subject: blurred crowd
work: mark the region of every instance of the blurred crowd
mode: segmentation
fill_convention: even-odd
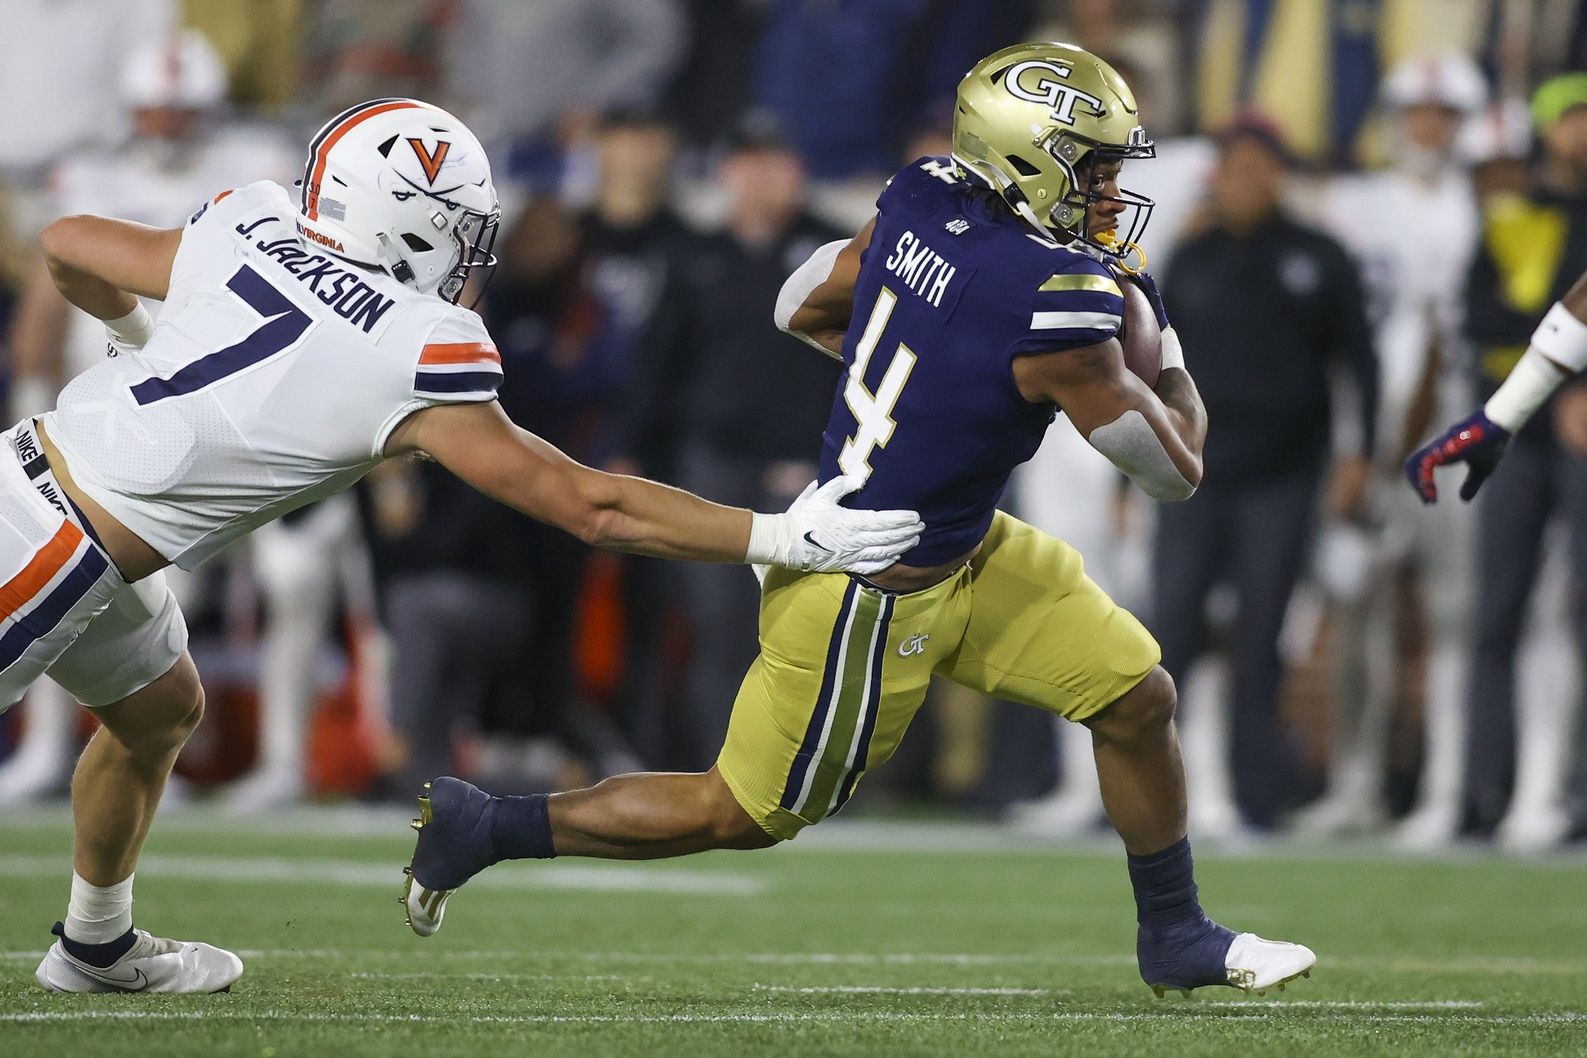
[[[453,109],[486,140],[505,201],[500,270],[481,309],[504,358],[506,412],[586,463],[674,482],[724,503],[781,510],[812,477],[839,368],[773,328],[770,311],[782,281],[816,246],[859,229],[887,175],[915,157],[947,153],[954,85],[980,56],[1023,37],[1072,40],[1110,59],[1135,87],[1159,157],[1129,165],[1122,182],[1159,202],[1143,245],[1211,414],[1206,487],[1188,503],[1156,508],[1060,420],[1004,501],[1013,512],[1079,547],[1094,578],[1149,623],[1179,684],[1195,833],[1237,840],[1288,828],[1315,835],[1379,832],[1424,849],[1467,836],[1538,850],[1587,834],[1587,679],[1587,387],[1567,387],[1525,430],[1477,504],[1422,509],[1397,475],[1404,454],[1502,380],[1545,310],[1587,266],[1587,72],[1587,15],[1580,4],[1498,0],[248,0],[11,0],[11,60],[0,68],[0,313],[8,422],[49,408],[61,384],[103,352],[99,328],[57,297],[35,254],[36,232],[55,215],[88,211],[173,227],[219,190],[261,178],[293,183],[311,130],[364,98],[416,95]],[[709,767],[755,644],[757,589],[748,571],[601,554],[482,498],[430,463],[384,465],[353,495],[303,509],[179,585],[212,707],[178,769],[186,791],[249,813],[310,796],[408,797],[419,780],[449,770],[506,792],[573,785],[627,770]],[[860,805],[923,798],[1005,816],[1037,834],[1084,833],[1103,823],[1087,737],[1036,713],[944,685]],[[43,680],[0,724],[0,802],[60,795],[85,723],[64,692]]]

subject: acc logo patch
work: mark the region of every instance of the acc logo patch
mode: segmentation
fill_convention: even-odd
[[[419,138],[408,137],[407,141],[414,151],[426,175],[429,184],[433,186],[449,152],[450,145],[448,141],[438,140],[433,154]]]
[[[1003,82],[1006,89],[1016,97],[1027,101],[1047,104],[1051,109],[1054,120],[1067,125],[1074,125],[1074,110],[1077,104],[1085,102],[1096,116],[1101,117],[1104,112],[1102,99],[1063,83],[1071,74],[1071,69],[1045,60],[1033,59],[1018,63],[1007,71]]]

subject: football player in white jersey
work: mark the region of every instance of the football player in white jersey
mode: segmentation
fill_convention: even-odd
[[[1432,422],[1469,405],[1472,386],[1463,369],[1463,289],[1482,225],[1469,167],[1460,150],[1460,133],[1488,102],[1488,85],[1473,59],[1451,51],[1414,56],[1397,66],[1383,82],[1382,100],[1395,148],[1389,169],[1334,179],[1317,220],[1358,257],[1366,280],[1380,367],[1379,438],[1385,438],[1366,517],[1324,525],[1319,552],[1325,581],[1340,610],[1340,665],[1336,675],[1335,751],[1326,793],[1295,821],[1313,835],[1376,830],[1387,821],[1386,784],[1390,730],[1400,679],[1397,660],[1408,627],[1397,615],[1409,586],[1429,637],[1427,689],[1424,695],[1425,765],[1416,808],[1398,833],[1411,846],[1436,847],[1451,840],[1459,823],[1465,733],[1463,680],[1469,661],[1471,573],[1474,560],[1471,517],[1425,520],[1414,497],[1398,485],[1399,461]]]
[[[0,449],[0,698],[7,706],[46,671],[102,721],[74,775],[75,867],[68,913],[35,976],[45,988],[63,991],[211,992],[228,988],[243,972],[237,955],[206,944],[161,939],[131,927],[132,875],[174,757],[202,714],[203,695],[179,609],[158,572],[169,564],[191,569],[259,525],[350,485],[386,458],[423,452],[490,496],[600,546],[662,557],[876,573],[919,540],[915,512],[851,512],[838,504],[858,483],[843,478],[809,490],[783,515],[723,507],[667,486],[585,468],[507,420],[494,398],[502,366],[479,316],[456,304],[473,277],[488,271],[499,210],[487,160],[477,139],[452,114],[414,99],[381,99],[350,108],[322,128],[312,142],[298,202],[276,183],[260,182],[215,196],[180,229],[162,230],[84,215],[57,220],[40,239],[56,285],[69,301],[106,323],[117,354],[71,381],[54,411],[13,427]],[[156,327],[136,297],[165,302]]]

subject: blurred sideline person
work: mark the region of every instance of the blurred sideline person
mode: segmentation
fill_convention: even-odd
[[[1468,332],[1479,348],[1478,368],[1487,403],[1409,457],[1406,470],[1425,503],[1436,501],[1435,467],[1463,461],[1471,467],[1459,493],[1468,502],[1492,475],[1477,509],[1478,556],[1464,829],[1534,850],[1559,843],[1573,828],[1560,748],[1582,758],[1582,687],[1574,704],[1550,700],[1546,692],[1522,714],[1540,725],[1537,738],[1518,737],[1516,662],[1526,610],[1534,593],[1546,534],[1556,522],[1567,527],[1572,580],[1570,626],[1578,681],[1582,651],[1587,645],[1587,603],[1580,586],[1587,581],[1587,388],[1574,376],[1582,368],[1579,319],[1587,318],[1587,289],[1579,278],[1587,265],[1587,73],[1557,76],[1539,87],[1532,100],[1533,120],[1543,150],[1531,190],[1523,198],[1495,198],[1488,204],[1484,234],[1468,287]],[[1521,799],[1522,781],[1539,796]],[[1553,681],[1555,687],[1569,682],[1563,673]]]
[[[798,342],[767,326],[763,306],[774,302],[786,276],[823,244],[841,235],[806,211],[804,168],[767,113],[747,117],[718,170],[729,204],[722,229],[696,238],[643,341],[634,385],[635,437],[644,439],[647,457],[673,467],[680,486],[737,504],[785,506],[817,471],[815,437],[829,410],[838,370],[826,360],[797,356]],[[670,571],[688,618],[690,650],[673,750],[664,757],[688,768],[709,768],[743,674],[756,655],[757,585],[731,568],[698,566]],[[765,385],[769,365],[775,365],[777,385]]]
[[[271,128],[220,123],[227,88],[224,67],[212,46],[197,31],[185,30],[141,46],[126,57],[117,91],[132,130],[131,139],[116,148],[83,150],[64,159],[52,177],[54,215],[96,211],[155,226],[177,225],[217,188],[236,186],[262,177],[285,178],[294,168],[292,148]],[[62,299],[42,264],[28,282],[14,330],[9,421],[49,410],[63,384],[106,357],[104,325]],[[17,801],[63,790],[78,746],[76,704],[52,681],[39,681],[24,704],[25,735],[15,755],[0,768],[0,802]]]
[[[1167,311],[1187,346],[1199,350],[1198,377],[1210,419],[1217,421],[1206,446],[1207,485],[1185,503],[1159,507],[1153,566],[1154,620],[1167,671],[1181,677],[1209,650],[1208,600],[1217,586],[1229,583],[1238,597],[1232,644],[1231,768],[1235,797],[1246,824],[1259,832],[1273,829],[1295,800],[1296,758],[1278,724],[1277,705],[1283,666],[1277,649],[1291,597],[1310,550],[1323,490],[1335,516],[1352,515],[1361,508],[1375,436],[1378,371],[1355,265],[1336,241],[1294,220],[1283,203],[1291,157],[1273,125],[1252,116],[1223,132],[1205,229],[1183,240],[1168,267],[1175,280],[1165,291]],[[1329,386],[1335,370],[1349,374],[1361,420],[1354,448],[1328,465],[1334,430]]]
[[[1154,389],[1125,368],[1119,340],[1131,244],[1151,205],[1118,187],[1120,165],[1152,154],[1128,86],[1109,65],[1073,45],[1040,43],[1003,48],[977,63],[957,89],[953,156],[920,158],[897,173],[877,201],[877,214],[853,240],[829,242],[793,273],[776,299],[776,322],[846,365],[821,449],[823,479],[850,473],[865,480],[855,502],[886,507],[908,496],[927,522],[921,542],[888,570],[846,578],[767,571],[760,604],[761,652],[742,681],[718,763],[705,773],[635,774],[564,794],[493,798],[455,778],[438,777],[421,797],[418,837],[405,900],[410,926],[425,937],[439,929],[450,893],[496,861],[562,855],[650,859],[723,848],[759,849],[790,839],[843,807],[864,774],[889,759],[919,707],[934,671],[978,691],[1045,709],[1089,726],[1108,815],[1125,843],[1138,914],[1137,953],[1142,979],[1157,992],[1219,984],[1260,991],[1308,973],[1316,958],[1307,948],[1234,933],[1209,919],[1199,905],[1186,829],[1185,787],[1173,722],[1174,691],[1150,634],[1085,576],[1078,552],[995,509],[1014,467],[1030,458],[1060,408],[1090,441],[1156,499],[1184,500],[1199,483],[1206,418],[1170,328],[1162,331],[1163,369]],[[1152,283],[1131,292],[1150,305]]]
[[[59,163],[80,151],[110,148],[127,136],[125,108],[119,104],[124,73],[129,58],[167,39],[176,30],[176,0],[98,0],[92,3],[61,4],[53,0],[13,0],[5,6],[7,36],[12,44],[0,69],[0,91],[7,103],[0,111],[0,208],[8,214],[5,225],[18,241],[32,246],[40,229],[53,217],[50,177]],[[36,255],[29,255],[29,265],[37,265]]]
[[[1410,845],[1433,846],[1452,838],[1459,821],[1465,722],[1463,691],[1468,654],[1473,555],[1469,518],[1447,517],[1429,525],[1410,494],[1398,484],[1399,466],[1433,421],[1442,421],[1471,402],[1470,386],[1464,371],[1461,292],[1478,237],[1479,217],[1469,171],[1457,148],[1461,131],[1487,102],[1487,85],[1472,59],[1456,53],[1436,53],[1408,59],[1385,79],[1382,96],[1391,144],[1389,169],[1333,180],[1318,218],[1361,261],[1380,365],[1379,453],[1367,506],[1359,520],[1325,525],[1319,551],[1320,576],[1336,607],[1339,650],[1330,772],[1325,795],[1296,821],[1315,834],[1369,831],[1387,824],[1388,753],[1406,640],[1416,641],[1420,624],[1428,639],[1427,679],[1422,699],[1424,762],[1418,805],[1400,832]],[[1408,593],[1421,620],[1412,624],[1402,607]]]
[[[507,420],[496,400],[501,361],[479,317],[456,302],[488,273],[500,213],[487,159],[475,136],[451,114],[416,100],[384,98],[345,110],[313,136],[298,200],[267,180],[215,194],[181,228],[161,229],[85,215],[57,219],[42,232],[42,249],[57,287],[74,305],[105,321],[116,354],[71,381],[54,410],[5,433],[0,554],[9,627],[0,639],[0,700],[10,704],[46,672],[95,712],[101,722],[73,775],[74,871],[68,912],[35,977],[54,991],[214,992],[229,987],[244,971],[238,956],[207,944],[166,940],[132,927],[133,870],[173,762],[202,715],[203,694],[176,599],[156,574],[171,563],[191,570],[264,523],[348,487],[388,458],[425,453],[482,492],[597,545],[681,558],[876,572],[919,541],[914,512],[849,511],[836,504],[859,483],[843,478],[810,489],[787,515],[767,516],[717,505],[655,483],[592,471]],[[137,298],[165,301],[158,326]]]
[[[642,365],[652,350],[650,337],[682,283],[697,237],[670,205],[677,145],[677,131],[654,110],[612,110],[603,119],[597,137],[597,175],[594,200],[578,220],[588,259],[588,283],[608,313],[606,341],[614,344],[626,371],[624,405],[642,405]],[[677,571],[667,563],[636,556],[611,556],[620,566],[625,627],[621,680],[613,702],[621,725],[642,760],[658,761],[667,758],[667,716],[678,711],[670,700],[676,681],[667,677],[669,630],[676,625]],[[631,431],[642,424],[620,415],[614,423],[605,470],[672,480],[676,470],[673,438],[664,434],[633,436]],[[643,425],[659,430],[671,425],[653,421]]]

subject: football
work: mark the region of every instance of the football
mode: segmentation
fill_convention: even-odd
[[[1118,337],[1128,369],[1143,380],[1150,387],[1155,387],[1161,371],[1161,333],[1148,298],[1137,284],[1121,276],[1118,282],[1124,295],[1124,314]]]

